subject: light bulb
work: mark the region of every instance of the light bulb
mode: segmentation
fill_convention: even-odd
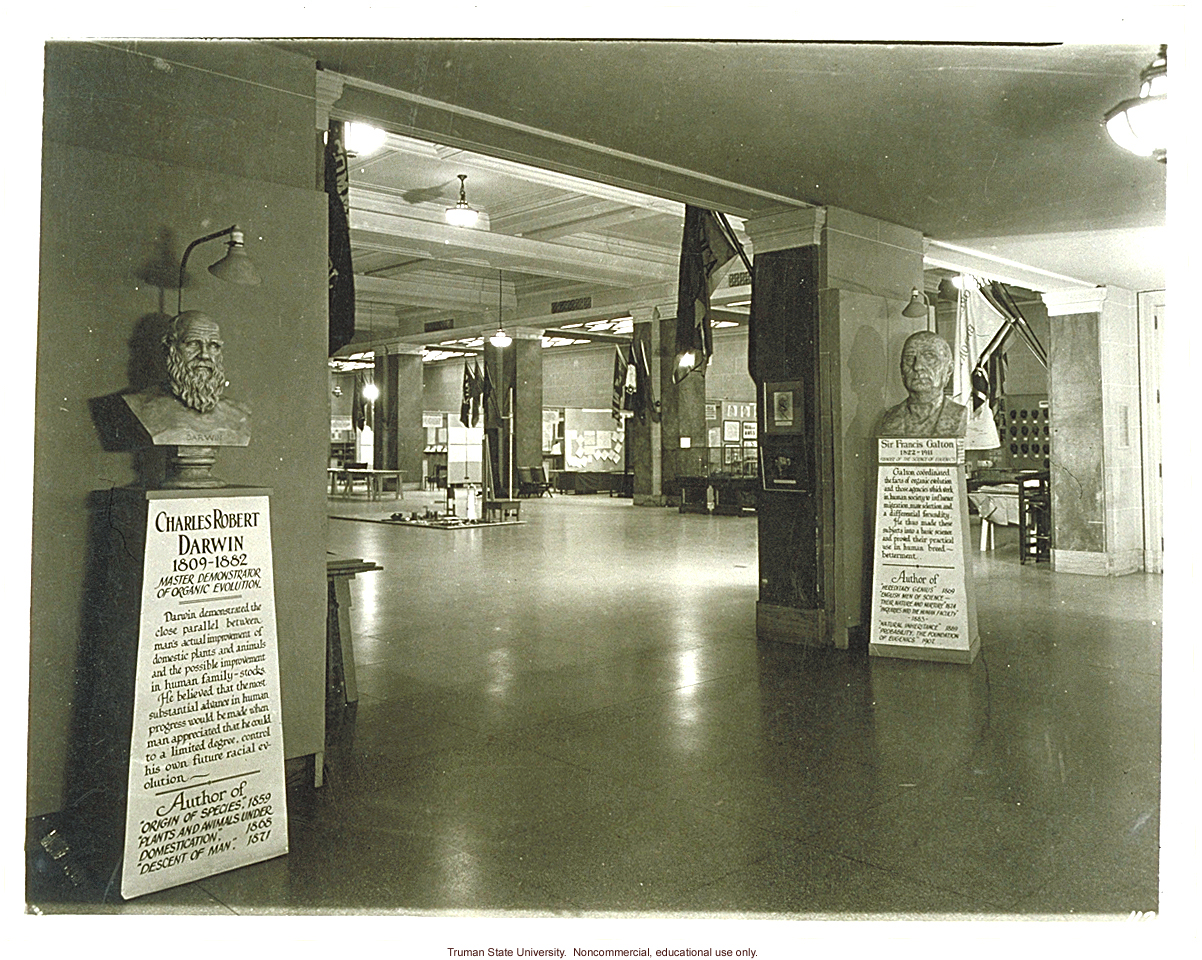
[[[347,152],[358,157],[364,157],[378,150],[384,145],[386,134],[385,130],[360,122],[346,122],[344,130],[344,141]]]

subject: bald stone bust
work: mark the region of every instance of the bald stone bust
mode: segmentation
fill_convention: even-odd
[[[154,446],[247,446],[250,438],[250,411],[247,406],[221,397],[226,385],[222,355],[223,343],[217,323],[200,311],[184,311],[173,320],[163,342],[166,353],[168,380],[166,387],[124,396],[125,402],[148,433]]]
[[[901,374],[903,383],[909,395],[907,399],[884,412],[877,432],[878,436],[886,438],[965,437],[967,423],[967,407],[945,396],[944,388],[952,372],[953,356],[950,346],[943,338],[930,331],[918,331],[905,340],[901,357]]]

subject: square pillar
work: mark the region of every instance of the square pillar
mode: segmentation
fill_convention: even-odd
[[[872,440],[881,413],[906,395],[899,374],[900,349],[905,337],[928,323],[901,317],[913,286],[922,286],[922,237],[918,232],[829,206],[747,219],[746,227],[755,249],[749,368],[757,389],[762,480],[757,509],[759,531],[760,597],[757,607],[757,635],[763,639],[847,648],[853,641],[866,643],[871,607],[871,572],[875,471]],[[769,391],[793,390],[796,410],[805,421],[796,433],[772,433],[767,419],[773,415]],[[777,457],[786,457],[799,472],[795,486],[772,485],[771,468]]]
[[[1143,526],[1138,324],[1135,294],[1112,286],[1043,293],[1051,325],[1048,379],[1052,420],[1050,476],[1053,526],[1051,560],[1055,571],[1099,575],[1119,575],[1143,569]]]
[[[422,423],[422,393],[423,373],[420,349],[397,344],[377,353],[375,360],[374,381],[380,392],[374,406],[373,439],[373,460],[380,469],[403,470],[408,481],[420,481],[422,474],[422,456],[425,444],[425,432]]]
[[[658,354],[660,369],[659,386],[661,406],[662,483],[667,504],[678,504],[680,499],[680,478],[702,476],[708,473],[705,412],[705,371],[693,371],[679,383],[672,383],[675,364],[675,340],[676,320],[674,316],[659,322],[659,349]],[[675,314],[674,304],[669,310]]]
[[[633,505],[638,506],[664,506],[666,501],[663,494],[662,431],[659,414],[648,414],[644,422],[632,417],[630,424],[629,463],[633,471]],[[661,373],[664,364],[660,354],[661,333],[657,308],[649,306],[635,306],[630,311],[633,318],[633,343],[641,345],[650,365],[650,381],[657,386],[655,392],[658,399],[663,397]]]
[[[518,466],[542,466],[542,413],[543,399],[541,330],[509,330],[512,340],[511,345],[501,348],[495,347],[486,339],[484,349],[484,362],[494,390],[495,403],[486,405],[484,419],[485,436],[490,449],[495,494],[499,497],[512,498],[516,489]]]

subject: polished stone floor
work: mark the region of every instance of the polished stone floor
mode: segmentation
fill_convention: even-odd
[[[1012,529],[983,557],[970,537],[983,651],[971,668],[756,642],[756,519],[684,515],[602,495],[524,500],[520,525],[456,531],[403,527],[358,519],[420,509],[433,495],[409,492],[401,503],[331,500],[327,548],[334,556],[371,558],[385,569],[354,579],[352,620],[360,699],[355,708],[331,716],[323,787],[291,778],[289,855],[121,904],[40,904],[44,912],[320,913],[326,911],[580,915],[952,916],[957,918],[1115,915],[1157,910],[1160,815],[1161,577],[1141,574],[1109,579],[1053,574],[1047,564],[1020,565]]]

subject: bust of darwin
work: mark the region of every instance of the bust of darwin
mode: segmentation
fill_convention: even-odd
[[[166,358],[167,381],[163,386],[124,397],[126,404],[148,433],[154,446],[247,446],[250,438],[250,409],[244,404],[221,398],[226,385],[222,354],[223,343],[218,324],[201,311],[185,311],[173,319],[163,341]]]

